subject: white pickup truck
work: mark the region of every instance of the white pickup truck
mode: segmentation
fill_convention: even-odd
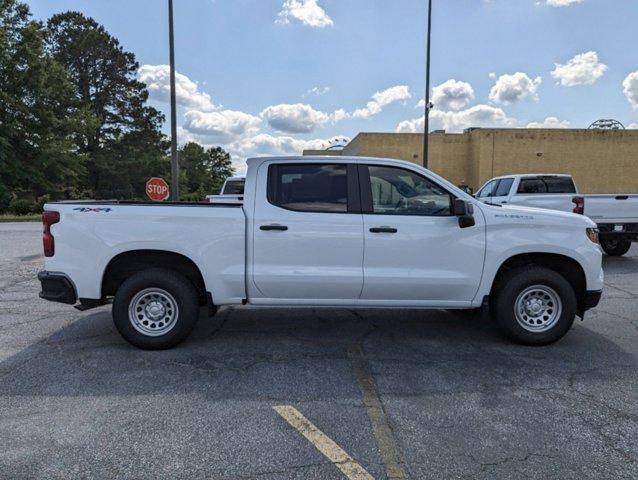
[[[185,339],[197,319],[200,307],[208,304],[211,314],[221,305],[473,309],[488,305],[495,320],[513,340],[526,344],[547,344],[558,340],[570,329],[575,317],[598,304],[603,286],[602,260],[594,222],[580,215],[546,210],[486,205],[423,167],[402,161],[359,157],[250,158],[248,165],[243,205],[100,202],[49,203],[45,204],[43,238],[47,269],[39,274],[44,299],[74,304],[81,310],[113,301],[113,323],[127,341],[144,349],[168,348]]]
[[[207,195],[206,198],[210,203],[222,203],[226,204],[230,203],[241,204],[243,200],[245,181],[245,177],[229,177],[224,183],[220,191],[220,194],[212,195]]]
[[[574,181],[570,175],[558,174],[526,174],[502,176],[491,179],[476,193],[476,198],[487,203],[502,205],[507,204],[571,212],[585,215],[596,223],[599,229],[601,247],[610,256],[621,256],[629,251],[632,241],[638,241],[638,194],[579,194]]]

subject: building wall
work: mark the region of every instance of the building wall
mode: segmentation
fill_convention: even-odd
[[[474,129],[461,134],[430,133],[430,159],[429,168],[456,184],[466,184],[476,189],[491,177],[517,173],[567,173],[573,175],[580,190],[585,193],[638,193],[638,130],[517,129]],[[360,133],[342,151],[342,155],[396,158],[422,164],[423,135],[419,134]],[[303,154],[318,154],[314,151]]]

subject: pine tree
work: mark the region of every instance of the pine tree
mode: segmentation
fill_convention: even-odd
[[[65,67],[74,86],[77,107],[89,112],[96,120],[92,130],[86,135],[78,135],[75,139],[78,150],[87,156],[87,168],[86,187],[96,198],[127,198],[144,196],[145,181],[152,175],[166,176],[171,166],[166,156],[167,142],[161,131],[164,118],[160,112],[146,104],[148,93],[144,84],[137,80],[138,64],[133,53],[124,50],[117,39],[108,33],[102,25],[78,12],[66,12],[52,16],[47,25],[47,46],[54,59]]]

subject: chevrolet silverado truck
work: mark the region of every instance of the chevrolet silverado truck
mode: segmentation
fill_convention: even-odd
[[[224,183],[219,194],[211,195],[206,195],[206,200],[212,203],[234,203],[241,204],[243,201],[243,197],[245,181],[245,177],[229,177]]]
[[[417,165],[397,160],[356,157],[249,158],[243,204],[133,203],[109,201],[46,203],[43,215],[45,270],[39,273],[43,299],[74,304],[82,310],[111,302],[115,327],[128,342],[143,349],[170,348],[186,338],[206,304],[211,314],[224,305],[305,307],[406,308],[471,310],[486,307],[503,331],[515,341],[530,345],[545,345],[564,337],[576,317],[597,305],[604,283],[596,225],[583,215],[528,208],[486,205],[437,175]]]
[[[558,174],[526,174],[504,176],[491,179],[479,190],[476,197],[485,202],[502,205],[504,204],[543,208],[576,213],[587,216],[597,224],[599,231],[601,248],[610,256],[621,256],[628,252],[633,241],[638,241],[638,194],[579,194],[574,181],[570,175]]]

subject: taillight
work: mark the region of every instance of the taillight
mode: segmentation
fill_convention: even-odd
[[[580,196],[576,196],[572,198],[572,201],[575,205],[573,211],[573,213],[584,215],[585,204],[585,200],[584,197]]]
[[[60,221],[60,216],[58,212],[50,211],[44,211],[42,215],[43,229],[43,245],[44,253],[45,257],[53,257],[55,250],[54,238],[50,230],[50,226]]]

